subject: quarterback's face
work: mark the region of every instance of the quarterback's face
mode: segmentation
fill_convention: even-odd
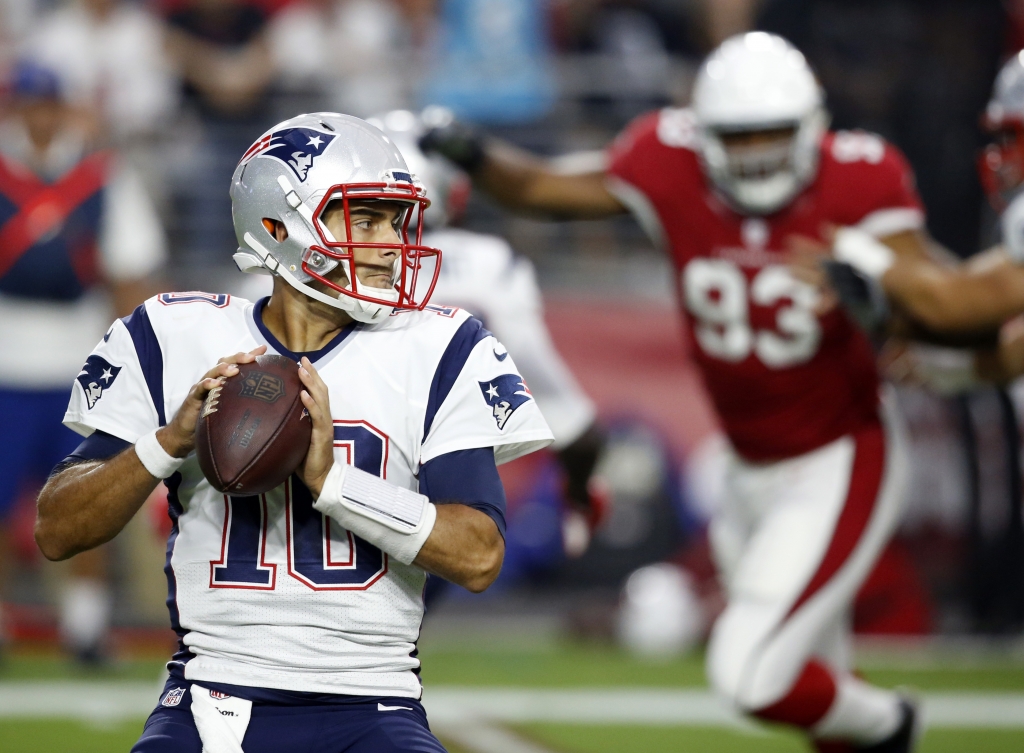
[[[400,225],[404,216],[405,206],[397,202],[377,201],[350,204],[351,239],[346,224],[342,202],[338,201],[328,205],[322,216],[323,223],[338,242],[349,240],[362,243],[401,244]],[[396,247],[380,248],[354,247],[353,252],[359,282],[368,287],[386,288],[392,285],[395,264],[400,250]],[[347,283],[340,266],[335,272],[339,278],[336,282]]]

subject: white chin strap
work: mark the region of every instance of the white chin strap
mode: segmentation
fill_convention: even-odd
[[[253,259],[251,254],[242,249],[234,255],[236,263],[242,271],[250,271],[256,261],[272,274],[279,276],[296,289],[311,298],[348,313],[354,320],[365,323],[377,323],[389,317],[394,310],[394,306],[383,303],[364,301],[342,293],[335,297],[322,292],[299,280],[290,269],[279,263],[262,244],[253,237],[251,233],[245,232],[243,239],[258,259]],[[373,288],[375,296],[397,302],[400,293],[395,288]],[[250,257],[240,262],[238,257]],[[243,262],[248,268],[242,269]]]

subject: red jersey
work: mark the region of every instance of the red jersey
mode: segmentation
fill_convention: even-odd
[[[822,141],[818,176],[787,207],[767,217],[741,215],[722,200],[705,177],[697,156],[693,115],[688,109],[668,109],[639,117],[610,146],[609,186],[670,255],[676,272],[676,287],[694,345],[694,356],[732,444],[742,456],[755,461],[793,457],[823,445],[877,419],[878,380],[873,349],[864,334],[838,309],[818,318],[812,310],[818,293],[792,277],[785,265],[787,237],[795,234],[821,239],[826,224],[857,226],[879,237],[923,226],[924,214],[906,158],[878,136],[862,132],[829,132]]]

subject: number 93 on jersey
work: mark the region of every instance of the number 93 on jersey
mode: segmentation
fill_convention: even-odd
[[[753,355],[768,368],[780,369],[805,363],[814,357],[822,338],[822,329],[814,310],[820,296],[814,288],[794,278],[784,265],[766,265],[749,276],[736,263],[728,259],[694,258],[684,268],[682,274],[682,290],[686,308],[694,320],[695,341],[706,355],[731,363],[739,363]],[[757,308],[767,309],[768,318],[752,316]]]

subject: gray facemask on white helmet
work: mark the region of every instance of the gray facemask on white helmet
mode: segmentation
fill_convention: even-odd
[[[704,62],[695,81],[692,105],[698,129],[698,149],[706,175],[726,199],[741,211],[763,215],[772,213],[787,205],[814,179],[818,168],[820,142],[827,129],[829,119],[823,103],[823,93],[803,55],[782,37],[762,32],[752,32],[728,38]],[[723,136],[787,130],[791,130],[792,136],[772,139],[761,145],[754,142],[748,146],[727,148]]]
[[[270,129],[248,149],[236,168],[231,183],[232,215],[239,247],[233,258],[242,272],[273,274],[313,299],[347,312],[355,320],[368,323],[381,321],[397,309],[421,310],[430,298],[440,267],[441,252],[421,244],[422,215],[429,205],[425,190],[409,169],[400,151],[379,129],[356,117],[335,113],[313,113],[286,120]],[[350,216],[352,206],[381,201],[394,202],[404,207],[395,224],[395,242],[361,242],[354,237]],[[382,258],[393,258],[393,274],[386,288],[361,284],[356,271],[360,260],[371,256],[378,266]],[[346,237],[336,239],[322,219],[328,205],[343,212]],[[283,223],[288,236],[279,242],[265,220]]]

